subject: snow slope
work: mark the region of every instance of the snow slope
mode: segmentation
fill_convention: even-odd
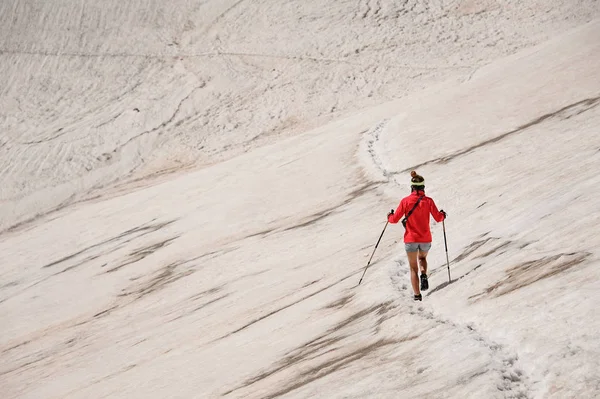
[[[55,156],[79,152],[80,130],[126,109],[111,97],[119,84],[108,79],[104,101],[91,94],[72,108],[49,98],[49,114],[28,126],[12,113],[6,119],[5,164],[2,215],[4,228],[61,204],[67,194],[73,201],[95,195],[96,199],[72,204],[0,235],[0,354],[0,390],[6,398],[182,398],[367,397],[371,398],[470,397],[593,398],[599,390],[600,316],[594,305],[598,298],[598,246],[600,137],[597,128],[600,117],[600,22],[596,20],[556,38],[399,99],[356,112],[303,133],[290,133],[227,155],[223,152],[202,167],[180,170],[153,184],[127,180],[147,153],[166,163],[155,151],[153,134],[164,134],[165,153],[172,150],[168,126],[184,114],[194,118],[199,110],[185,101],[193,87],[168,79],[186,79],[148,63],[148,78],[131,94],[155,108],[136,133],[113,128],[104,135],[90,134],[90,155],[101,148],[126,147],[113,169],[91,167],[89,173],[69,175],[68,162]],[[422,303],[412,304],[400,226],[388,226],[363,283],[356,286],[385,222],[385,214],[408,190],[408,171],[415,168],[426,177],[428,192],[450,215],[446,224],[453,283],[448,285],[441,225],[433,225],[434,243],[430,256],[431,288]],[[89,40],[89,50],[117,51],[125,34],[114,27],[113,38]],[[60,143],[61,150],[15,150],[14,138]],[[15,3],[13,15],[44,15],[49,3]],[[47,33],[61,53],[86,47]],[[41,52],[39,37],[20,37],[20,51]],[[27,160],[38,160],[40,152],[54,162],[46,177]],[[211,8],[216,22],[251,5],[233,1],[224,15]],[[96,66],[103,73],[126,73],[117,60]],[[28,174],[35,175],[29,197],[19,194]],[[190,46],[202,40],[194,28],[182,42]],[[171,89],[154,92],[165,99],[154,101],[149,92],[158,85]],[[26,64],[26,54],[1,54]],[[71,126],[73,132],[54,138],[61,126]],[[18,102],[19,95],[2,95],[3,103]],[[164,170],[154,165],[135,178]],[[23,4],[35,4],[40,10],[26,14]],[[146,15],[122,9],[123,18]],[[106,24],[125,25],[123,20],[106,18]],[[235,146],[236,141],[220,137],[220,144]],[[74,68],[91,74],[93,64]],[[57,90],[66,102],[76,96]],[[365,11],[377,9],[372,3],[360,4]],[[88,117],[69,117],[67,112],[86,113]],[[66,5],[55,17],[74,11]],[[150,34],[144,48],[157,44]],[[14,67],[11,61],[1,63],[3,70]],[[33,133],[43,124],[57,124]],[[54,62],[71,62],[61,55]],[[91,103],[105,101],[101,109]],[[214,24],[202,29],[217,31]]]
[[[294,135],[353,112],[403,96],[455,76],[466,77],[490,61],[538,43],[600,15],[596,0],[527,1],[503,5],[490,1],[453,0],[441,2],[375,0],[323,2],[318,0],[288,2],[223,0],[122,1],[26,0],[0,3],[0,180],[0,232],[78,201],[106,194],[107,188],[203,165],[210,165],[287,136]]]

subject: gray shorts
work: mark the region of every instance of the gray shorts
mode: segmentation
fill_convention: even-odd
[[[427,252],[430,250],[431,246],[431,242],[427,243],[405,243],[405,248],[406,252],[416,252],[418,251]]]

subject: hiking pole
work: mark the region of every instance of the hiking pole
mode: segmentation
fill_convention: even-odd
[[[385,231],[389,222],[390,221],[386,222],[385,226],[378,240],[370,259],[369,258],[368,264],[367,264],[359,282],[359,286],[370,264],[374,254]]]
[[[449,283],[451,283],[450,269],[449,264],[448,252],[446,236],[445,225],[445,220],[442,221],[443,225],[443,230],[445,246],[446,256],[447,262],[447,266],[449,279]]]

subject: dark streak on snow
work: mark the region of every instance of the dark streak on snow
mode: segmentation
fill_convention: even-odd
[[[53,267],[68,261],[73,260],[87,252],[107,244],[116,243],[116,247],[110,248],[99,254],[89,255],[84,259],[63,269],[50,275],[43,277],[23,288],[9,297],[0,300],[1,303],[26,291],[33,287],[38,285],[57,275],[74,269],[92,260],[99,258],[104,254],[122,246],[127,243],[158,230],[174,222],[175,220],[164,222],[139,226],[124,232],[115,237],[101,241],[100,243],[94,244],[81,250],[42,266],[42,269]]]
[[[2,353],[6,353],[14,349],[16,349],[20,347],[24,346],[30,343],[31,341],[32,340],[27,340],[25,341],[20,343],[12,346],[3,350]]]
[[[53,274],[53,276],[56,275],[64,273],[68,271],[76,268],[86,263],[96,259],[102,256],[102,254],[98,254],[91,256],[87,257],[81,261],[73,265],[69,266],[62,270],[58,272]]]
[[[194,301],[201,298],[217,293],[223,290],[224,286],[220,285],[221,286],[214,287],[207,290],[202,291],[196,294],[195,294],[188,298],[189,300]]]
[[[312,281],[311,281],[304,284],[303,284],[301,288],[305,288],[315,284],[319,282],[322,279],[317,279]]]
[[[508,132],[501,134],[500,135],[449,155],[441,157],[418,164],[405,169],[399,173],[405,173],[429,164],[445,164],[458,157],[472,152],[481,147],[498,142],[506,138],[523,131],[531,127],[542,123],[549,119],[557,117],[561,118],[565,120],[589,110],[600,104],[600,96],[585,99],[563,107],[557,110],[541,116]]]
[[[119,297],[132,296],[132,295],[139,299],[147,295],[162,289],[168,285],[182,278],[194,273],[195,271],[190,269],[183,271],[178,271],[177,268],[188,262],[184,261],[176,261],[160,269],[155,276],[148,280],[139,284],[135,288],[118,295]]]
[[[279,390],[263,397],[266,399],[272,399],[284,395],[301,387],[333,373],[343,368],[348,365],[361,359],[384,347],[399,344],[403,340],[381,339],[380,340],[347,353],[329,359],[315,366],[309,368],[299,373],[296,380],[288,384]],[[417,338],[415,337],[409,337],[407,340]]]
[[[17,281],[11,281],[4,284],[0,285],[0,289],[4,289],[5,288],[17,286],[20,283]]]
[[[137,249],[130,253],[128,259],[120,264],[105,271],[105,273],[112,273],[119,270],[124,267],[142,260],[156,251],[168,245],[173,241],[181,236],[175,236],[168,239],[163,240]]]
[[[19,230],[25,228],[30,224],[39,219],[46,216],[59,211],[71,204],[71,202],[75,197],[75,195],[71,195],[61,203],[51,209],[47,211],[38,213],[28,218],[22,220],[14,224],[9,226],[3,230],[0,230],[0,234],[8,232],[15,232]]]
[[[570,269],[575,266],[584,262],[592,254],[587,252],[581,253],[561,253],[556,255],[544,257],[534,260],[521,263],[507,270],[507,276],[502,280],[490,286],[483,292],[469,297],[469,299],[479,300],[488,295],[498,297],[510,293],[539,281],[553,276]]]
[[[429,295],[430,295],[445,288],[449,285],[458,280],[453,280],[450,282],[447,281],[430,290],[428,294]]]
[[[433,293],[443,289],[449,285],[458,281],[466,277],[477,270],[478,269],[483,266],[483,264],[479,264],[474,268],[458,278],[453,280],[449,282],[445,282],[439,285],[433,289],[429,291],[428,295],[434,294]]]
[[[470,255],[475,251],[489,242],[494,240],[498,240],[498,238],[490,237],[489,238],[482,240],[475,241],[465,248],[461,254],[454,259],[453,258],[452,263],[460,262],[461,261]]]
[[[136,238],[138,238],[156,231],[173,223],[175,220],[170,221],[140,226],[127,230],[119,235],[92,245],[81,250],[45,265],[41,268],[48,268],[59,264],[76,257],[92,249],[114,242],[118,241],[128,236],[138,233],[143,233],[124,241],[126,243],[131,241]]]
[[[470,245],[465,248],[461,254],[451,261],[452,264],[462,261],[487,244],[499,240],[499,238],[493,237],[489,237],[484,239],[474,241]],[[506,241],[490,249],[483,253],[476,255],[471,259],[479,259],[488,257],[495,253],[502,255],[505,251],[498,252],[498,251],[516,243],[512,241]],[[481,263],[474,268],[458,278],[451,281],[450,283],[460,280],[467,276],[484,265]],[[446,287],[449,283],[444,283],[429,291],[429,295]],[[447,267],[438,267],[429,274],[433,275],[444,271]],[[519,247],[523,248],[530,243],[525,243]],[[482,238],[489,234],[489,232],[479,236]]]
[[[361,196],[371,189],[378,186],[381,182],[371,182],[359,187],[348,194],[346,199],[341,203],[321,211],[309,216],[303,221],[295,225],[281,229],[275,227],[266,229],[248,235],[244,238],[250,238],[259,236],[263,237],[272,233],[289,231],[306,227],[314,224],[330,215],[339,209],[338,208],[349,203],[353,200]]]
[[[225,293],[225,294],[209,300],[182,314],[168,321],[170,322],[175,321],[190,315],[211,305],[229,296],[229,293]]]
[[[501,244],[493,248],[486,252],[475,257],[474,259],[478,259],[480,258],[487,257],[499,250],[511,244],[513,242],[511,241],[506,241]]]
[[[347,304],[351,302],[354,296],[354,294],[349,294],[347,295],[342,297],[332,302],[325,306],[326,309],[340,309],[344,307]]]
[[[305,227],[309,226],[325,218],[340,208],[340,207],[349,203],[355,199],[363,195],[371,189],[379,185],[380,183],[371,182],[365,184],[349,193],[346,198],[343,202],[332,207],[314,214],[308,217],[307,220],[298,224],[284,229],[283,231],[287,231]]]
[[[357,271],[350,274],[332,283],[309,294],[304,296],[297,300],[283,306],[277,308],[249,322],[229,333],[216,339],[216,341],[226,338],[239,332],[253,325],[274,315],[295,305],[320,293],[341,283],[349,278],[354,276],[361,271]]]
[[[97,313],[92,316],[94,318],[98,318],[102,316],[105,316],[109,314],[114,310],[118,308],[118,304]]]
[[[417,339],[417,335],[394,340],[390,339],[381,339],[361,346],[352,350],[347,350],[342,341],[350,337],[351,333],[345,332],[345,328],[358,322],[372,315],[376,316],[375,326],[379,326],[387,318],[386,314],[395,307],[390,301],[365,308],[351,315],[324,333],[294,349],[273,365],[270,369],[266,370],[247,380],[239,386],[224,392],[223,397],[266,379],[280,372],[309,361],[322,358],[326,355],[338,354],[335,356],[322,359],[316,366],[304,367],[296,373],[295,378],[282,388],[264,397],[273,398],[283,395],[321,378],[333,373],[341,368],[370,354],[383,347]]]
[[[15,366],[9,369],[4,371],[0,371],[0,377],[23,369],[34,364],[39,363],[43,361],[51,358],[59,351],[73,347],[76,344],[77,340],[76,338],[71,338],[59,344],[54,348],[50,350],[44,351],[39,351],[29,357],[34,357],[33,359],[27,360],[28,356],[22,357],[17,361],[24,361],[24,363]],[[8,351],[22,346],[27,344],[32,341],[26,341],[5,350],[1,353],[9,352]]]
[[[272,229],[267,229],[260,231],[256,233],[253,233],[245,237],[246,238],[250,238],[260,236],[265,236],[271,233],[277,229],[275,228],[270,228]]]

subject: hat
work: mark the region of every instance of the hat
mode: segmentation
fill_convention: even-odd
[[[415,170],[411,171],[411,187],[418,188],[424,188],[425,184],[425,181],[423,177],[419,175],[418,175]]]

